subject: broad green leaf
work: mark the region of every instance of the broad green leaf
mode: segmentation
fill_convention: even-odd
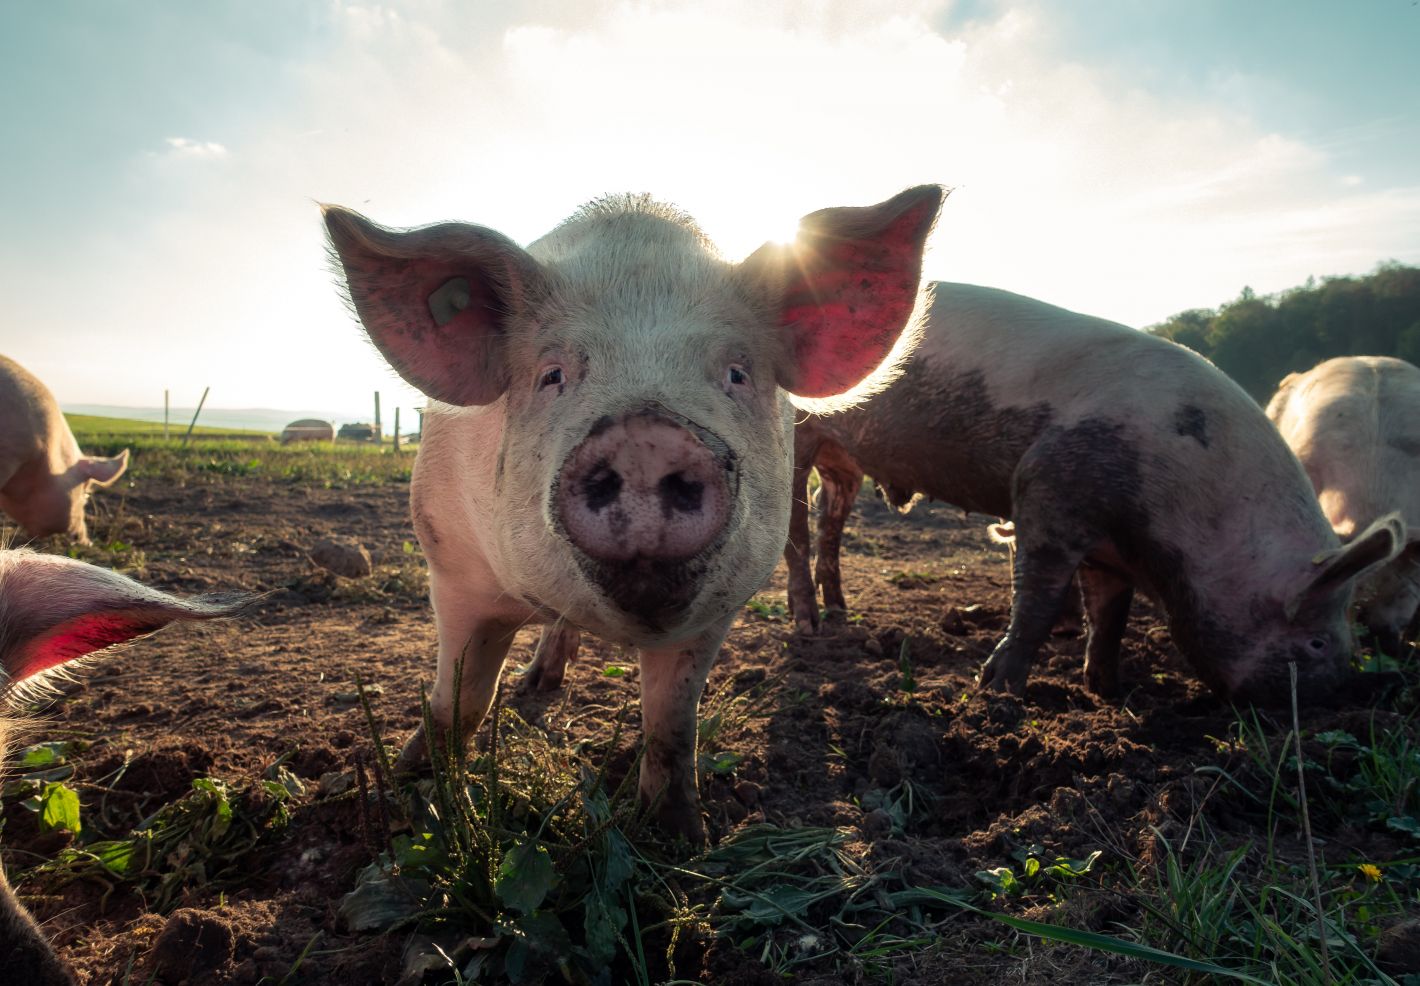
[[[517,846],[505,856],[500,867],[496,884],[496,893],[506,906],[526,914],[540,906],[556,882],[557,874],[550,856],[545,848],[535,842],[524,842]]]
[[[77,792],[60,782],[46,783],[40,797],[40,829],[46,832],[63,829],[77,834],[81,830],[79,798]]]
[[[350,930],[361,931],[366,930],[385,931],[402,921],[420,913],[430,888],[424,881],[391,874],[377,863],[372,863],[362,870],[355,888],[341,899],[338,911]]]
[[[17,767],[21,772],[63,765],[69,754],[82,750],[85,745],[77,741],[55,741],[37,744],[21,750],[17,756]]]

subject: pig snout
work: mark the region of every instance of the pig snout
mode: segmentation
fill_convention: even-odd
[[[569,456],[560,473],[556,495],[556,513],[569,540],[581,552],[584,572],[621,608],[654,626],[667,622],[691,602],[707,567],[701,560],[723,535],[732,510],[738,479],[735,456],[719,438],[685,420],[658,410],[640,410],[615,419],[603,418]]]
[[[689,559],[700,553],[719,537],[728,519],[731,505],[733,460],[722,443],[707,433],[657,412],[643,411],[615,420],[602,420],[573,452],[561,471],[558,494],[560,518],[571,541],[588,557],[603,563],[629,562],[638,559]]]

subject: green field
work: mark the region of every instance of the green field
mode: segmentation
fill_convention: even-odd
[[[135,436],[161,436],[164,426],[158,422],[65,413],[65,417],[82,446],[86,437]],[[192,430],[194,435],[210,434],[264,436],[275,438],[277,433],[254,430],[214,427],[199,425]],[[169,427],[169,437],[180,438],[186,433],[187,423],[173,421]]]
[[[90,455],[112,455],[126,448],[131,452],[129,479],[151,477],[170,482],[218,481],[227,476],[249,476],[294,483],[313,483],[327,488],[409,481],[416,446],[406,445],[397,453],[388,444],[378,445],[354,441],[308,442],[280,445],[275,433],[227,428],[195,428],[191,439],[185,442],[186,425],[170,427],[169,438],[162,438],[162,423],[69,414],[65,415],[82,449]]]

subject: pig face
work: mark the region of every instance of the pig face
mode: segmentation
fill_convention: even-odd
[[[928,185],[868,209],[828,209],[805,218],[795,245],[768,245],[738,266],[724,262],[689,218],[641,196],[595,202],[525,251],[487,229],[451,224],[396,234],[350,213],[328,208],[326,220],[356,308],[372,339],[402,376],[438,401],[504,417],[485,526],[508,587],[534,609],[629,643],[648,646],[680,640],[746,600],[769,574],[786,535],[792,450],[792,409],[788,394],[811,401],[876,386],[910,342],[923,246],[940,204],[942,191]]]
[[[1420,543],[1412,540],[1406,549],[1390,564],[1377,569],[1357,589],[1357,621],[1367,628],[1381,652],[1394,657],[1401,656],[1407,637],[1407,633],[1420,607]]]
[[[108,458],[76,455],[71,465],[53,470],[46,468],[43,460],[17,474],[0,494],[0,508],[18,522],[27,536],[32,538],[65,533],[80,543],[89,543],[85,515],[86,505],[93,489],[111,486],[124,474],[128,461],[128,449]]]
[[[1284,600],[1256,598],[1251,602],[1251,621],[1241,621],[1239,627],[1251,627],[1236,635],[1219,635],[1216,653],[1240,653],[1240,658],[1217,669],[1214,675],[1203,674],[1233,700],[1263,704],[1284,704],[1290,699],[1290,664],[1296,663],[1300,702],[1322,703],[1353,697],[1381,675],[1357,676],[1351,664],[1355,643],[1348,614],[1357,581],[1394,558],[1405,545],[1405,527],[1395,514],[1378,521],[1346,545],[1318,553]]]

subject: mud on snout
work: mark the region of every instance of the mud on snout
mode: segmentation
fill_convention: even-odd
[[[717,562],[739,494],[739,459],[720,437],[667,409],[646,407],[595,422],[584,439],[572,450],[555,479],[551,494],[555,524],[570,545],[581,572],[611,604],[651,633],[668,632],[686,617]]]

